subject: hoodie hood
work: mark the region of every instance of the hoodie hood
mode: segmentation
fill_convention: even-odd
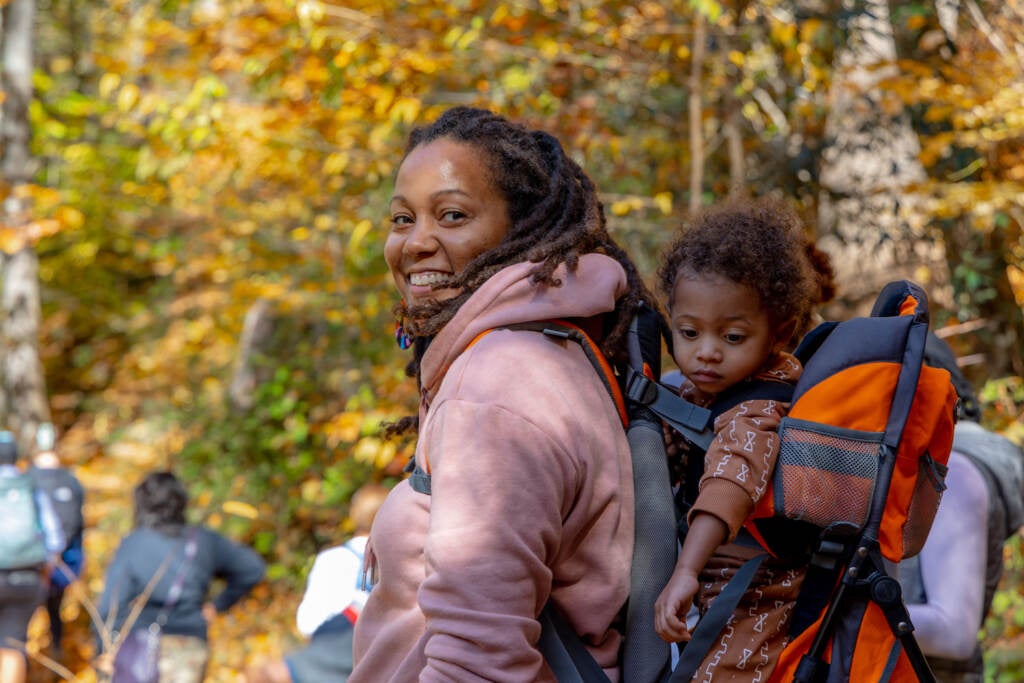
[[[531,276],[538,266],[531,262],[513,264],[492,276],[464,303],[456,314],[433,339],[421,362],[421,382],[426,396],[435,395],[448,367],[472,342],[476,337],[487,330],[515,324],[558,318],[583,318],[614,311],[616,301],[627,292],[627,275],[619,263],[606,255],[593,253],[582,255],[574,272],[569,272],[564,263],[554,271],[553,277],[561,282],[560,286],[531,282]]]

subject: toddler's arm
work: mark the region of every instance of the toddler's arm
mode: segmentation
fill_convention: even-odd
[[[712,514],[695,514],[689,528],[672,577],[657,599],[655,606],[655,628],[661,638],[669,642],[689,641],[690,635],[685,622],[686,617],[698,588],[698,574],[718,546],[726,540],[729,530],[724,522]]]

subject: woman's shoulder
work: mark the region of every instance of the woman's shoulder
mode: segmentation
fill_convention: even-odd
[[[448,373],[450,379],[444,392],[453,397],[471,401],[495,402],[504,399],[517,407],[522,405],[541,407],[546,396],[578,391],[581,405],[587,404],[587,395],[595,388],[607,394],[594,367],[587,359],[576,342],[547,335],[540,331],[506,328],[498,328],[483,336],[453,363]]]

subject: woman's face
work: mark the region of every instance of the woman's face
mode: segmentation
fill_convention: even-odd
[[[434,285],[461,273],[471,260],[498,245],[511,228],[507,201],[494,185],[483,154],[471,145],[442,138],[415,147],[404,160],[397,174],[395,193],[390,202],[390,231],[385,246],[385,257],[397,287],[407,305],[446,300],[460,294],[457,288],[434,289]]]

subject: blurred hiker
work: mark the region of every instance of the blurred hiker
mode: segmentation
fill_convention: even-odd
[[[138,680],[127,675],[131,670],[144,671],[155,663],[145,656],[152,639],[158,639],[156,663],[161,683],[202,683],[208,660],[207,625],[219,613],[225,612],[250,591],[264,576],[265,563],[254,551],[204,527],[186,523],[187,492],[181,481],[173,473],[164,471],[148,474],[134,490],[135,529],[122,540],[106,573],[104,589],[99,605],[99,613],[112,632],[108,634],[115,644],[112,661],[102,632],[97,635],[102,654],[97,665],[102,671],[113,667],[113,682]],[[224,585],[218,594],[208,599],[209,588],[215,579],[223,579]],[[132,602],[141,597],[144,603],[134,619]]]
[[[1024,520],[1024,454],[1019,446],[980,425],[981,411],[973,388],[959,368],[954,353],[944,341],[930,333],[926,346],[926,363],[949,371],[961,401],[961,416],[955,430],[945,490],[932,528],[920,555],[901,562],[899,576],[918,643],[940,683],[982,683],[984,664],[978,637],[1003,570],[1003,542],[1017,533]]]
[[[34,485],[31,477],[17,466],[18,452],[12,432],[2,431],[0,435],[0,558],[0,683],[21,683],[25,680],[27,668],[24,645],[27,639],[27,627],[34,612],[45,599],[49,577],[65,544],[64,534],[48,494]]]
[[[619,679],[620,617],[629,592],[634,531],[631,451],[615,403],[580,343],[552,338],[529,323],[568,318],[593,339],[593,357],[624,359],[626,331],[642,299],[652,300],[629,258],[608,233],[594,183],[551,135],[524,127],[486,110],[456,106],[412,133],[396,177],[384,254],[401,300],[396,338],[401,348],[413,347],[411,368],[422,397],[418,415],[396,425],[418,431],[414,475],[394,486],[375,520],[369,543],[380,577],[355,627],[355,668],[349,682],[432,680],[550,680],[553,676],[538,647],[539,615],[547,603],[585,638],[586,649],[613,680]]]
[[[65,545],[60,555],[60,561],[51,574],[48,593],[45,603],[49,619],[51,639],[51,657],[59,661],[62,648],[63,624],[61,617],[61,604],[67,586],[81,575],[84,561],[83,546],[83,509],[84,491],[80,482],[70,470],[63,466],[56,450],[55,430],[52,424],[44,423],[38,428],[36,436],[36,450],[29,473],[38,488],[47,492],[61,524],[65,539]]]
[[[283,659],[271,660],[249,668],[246,673],[248,683],[346,683],[353,666],[353,627],[372,587],[363,572],[365,547],[373,520],[388,491],[384,486],[371,483],[363,486],[352,497],[349,514],[355,528],[353,537],[342,545],[331,547],[318,554],[308,578],[305,592],[297,612],[297,629],[311,640],[305,647],[285,655]]]

